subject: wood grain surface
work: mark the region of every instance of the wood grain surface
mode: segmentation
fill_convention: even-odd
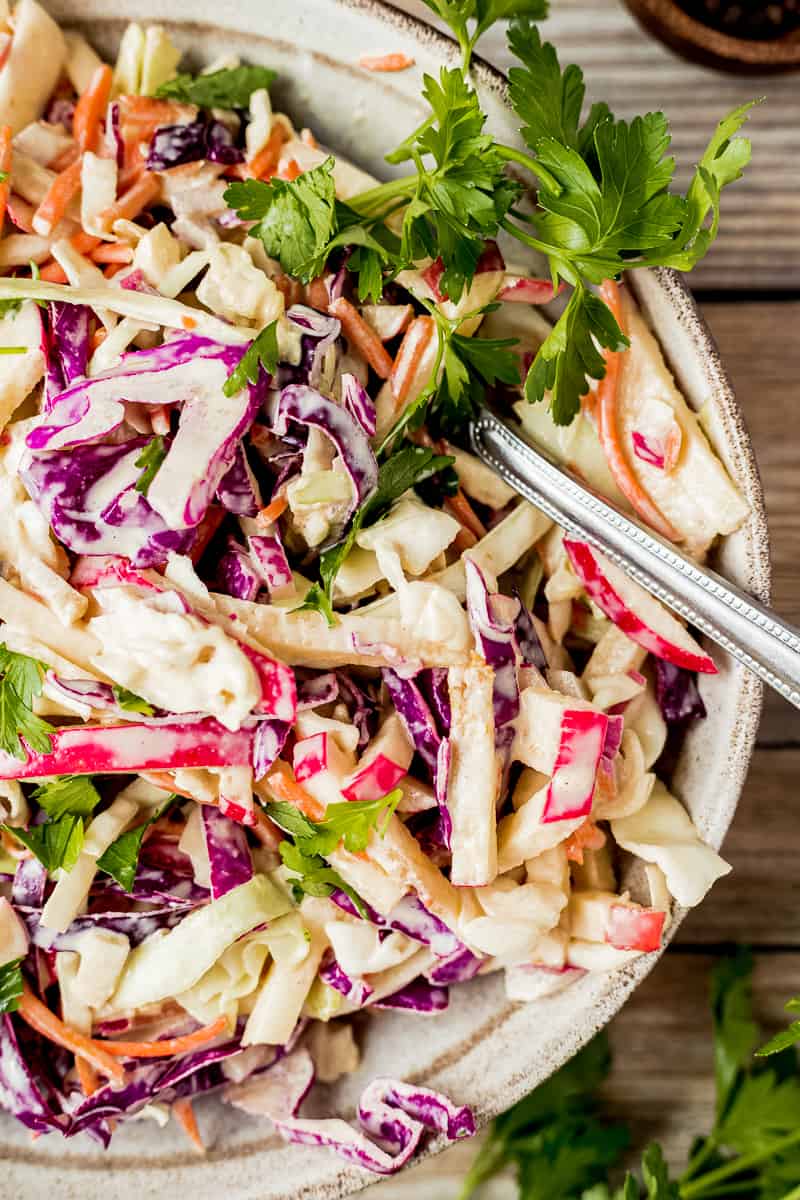
[[[773,560],[773,602],[778,611],[800,626],[800,132],[800,80],[797,75],[759,79],[728,76],[686,63],[645,34],[618,0],[551,0],[552,15],[542,28],[565,61],[577,61],[585,71],[590,99],[606,99],[620,116],[660,108],[670,116],[681,180],[699,156],[711,125],[728,109],[753,96],[765,96],[748,126],[754,142],[753,163],[745,179],[724,195],[722,231],[711,255],[692,275],[691,282],[723,355],[750,430],[765,487]],[[686,920],[674,945],[609,1028],[616,1060],[604,1097],[608,1114],[631,1123],[636,1149],[658,1137],[672,1162],[682,1162],[693,1136],[708,1127],[713,1109],[713,1073],[707,993],[710,967],[732,942],[751,944],[756,956],[755,998],[759,1014],[769,1029],[783,1025],[783,1001],[800,991],[800,873],[797,864],[800,763],[800,713],[769,693],[749,778],[723,852],[735,869]],[[369,1188],[363,1196],[373,1200],[457,1200],[461,1180],[477,1146],[464,1143],[393,1180]],[[502,67],[509,65],[502,34],[493,32],[481,46],[482,55]],[[484,1200],[513,1200],[518,1194],[512,1178],[495,1180],[483,1193]],[[398,7],[432,19],[422,0],[403,0]]]

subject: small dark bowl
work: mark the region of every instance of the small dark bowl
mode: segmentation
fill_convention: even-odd
[[[691,17],[673,0],[625,0],[627,6],[643,26],[667,45],[689,59],[709,66],[739,74],[760,74],[782,72],[800,68],[800,29],[780,38],[767,40],[737,38],[718,31]]]

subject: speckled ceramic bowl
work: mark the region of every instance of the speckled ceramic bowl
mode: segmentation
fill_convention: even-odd
[[[208,61],[227,49],[280,70],[276,102],[314,130],[319,138],[378,175],[384,173],[383,153],[401,139],[422,117],[419,88],[422,71],[435,71],[454,56],[453,46],[429,28],[371,0],[182,0],[51,0],[55,17],[78,26],[102,49],[111,55],[127,18],[164,22],[198,63]],[[375,1178],[327,1153],[283,1144],[266,1126],[210,1099],[200,1107],[200,1122],[211,1150],[199,1160],[176,1130],[141,1121],[124,1129],[105,1154],[85,1142],[43,1138],[35,1144],[11,1118],[0,1121],[3,1200],[181,1200],[302,1200],[330,1200],[358,1190]],[[586,977],[561,995],[528,1007],[507,1002],[499,976],[453,988],[450,1010],[439,1020],[382,1014],[365,1025],[363,1067],[341,1086],[314,1093],[309,1108],[350,1117],[363,1083],[378,1072],[426,1082],[473,1106],[481,1123],[508,1106],[565,1061],[614,1014],[653,965],[655,956],[646,956],[616,975]],[[769,598],[769,556],[761,487],[748,436],[712,339],[681,280],[669,272],[638,273],[633,286],[658,333],[680,383],[694,408],[710,406],[712,441],[752,506],[750,522],[721,546],[718,563],[726,575],[762,599]],[[689,734],[674,781],[705,837],[718,847],[732,818],[752,752],[760,710],[760,686],[737,663],[723,659],[719,675],[703,682],[710,717]],[[480,62],[475,73],[484,106],[502,142],[517,141],[502,76]],[[362,53],[403,50],[417,61],[414,68],[393,76],[369,74],[355,65]]]

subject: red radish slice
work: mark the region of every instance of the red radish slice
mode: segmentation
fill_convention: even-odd
[[[328,733],[320,732],[296,742],[293,753],[293,763],[296,781],[300,783],[328,769],[329,747],[330,740]]]
[[[272,716],[282,721],[293,722],[296,715],[297,698],[295,677],[291,668],[285,664],[269,657],[248,644],[238,641],[238,645],[255,670],[260,682],[262,694],[255,711]]]
[[[553,289],[552,280],[526,277],[511,274],[507,274],[497,297],[499,301],[525,303],[537,305],[542,305],[552,301],[557,293]]]
[[[250,765],[255,731],[246,728],[232,733],[213,718],[203,718],[198,720],[185,719],[149,724],[128,723],[118,726],[76,726],[54,729],[52,733],[52,752],[45,754],[29,754],[26,762],[0,751],[0,779],[25,779],[51,775],[132,772],[186,768]]]
[[[627,636],[654,655],[683,668],[703,673],[716,674],[717,668],[711,658],[664,606],[601,554],[586,543],[565,538],[563,543],[573,567],[590,597],[610,620]]]
[[[407,768],[393,761],[382,754],[378,754],[368,765],[356,772],[347,786],[342,789],[342,794],[348,801],[372,801],[387,795],[407,773]]]
[[[588,710],[567,709],[563,712],[558,752],[541,819],[545,823],[588,816],[591,811],[596,776],[608,730],[608,718],[605,714]]]
[[[660,949],[666,913],[660,910],[640,908],[625,904],[611,905],[605,936],[605,941],[617,949],[624,950],[638,950],[644,952],[651,952]]]

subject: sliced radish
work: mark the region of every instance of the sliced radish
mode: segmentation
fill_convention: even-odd
[[[556,294],[553,288],[552,279],[531,278],[507,273],[497,298],[501,301],[525,303],[537,305],[543,305],[553,300]]]
[[[575,571],[583,583],[587,593],[609,619],[627,636],[656,656],[686,669],[716,675],[717,669],[711,658],[664,606],[601,554],[586,543],[565,538],[563,543]]]
[[[616,949],[623,950],[638,950],[644,952],[656,951],[660,948],[666,913],[660,910],[640,908],[632,905],[619,903],[611,906],[605,933],[605,941]]]
[[[293,753],[293,763],[296,779],[299,784],[328,768],[328,752],[332,741],[327,733],[321,732],[296,742]]]
[[[255,670],[261,685],[262,697],[255,711],[272,716],[282,721],[293,722],[296,715],[297,695],[295,678],[292,669],[283,663],[270,657],[246,643],[239,641],[238,645]]]
[[[605,714],[588,710],[566,709],[562,716],[559,748],[542,815],[542,823],[588,816],[591,811],[597,771],[602,756],[608,729],[608,718]]]
[[[84,589],[94,587],[117,587],[125,585],[138,586],[144,590],[157,592],[165,589],[156,581],[158,577],[134,567],[128,558],[117,555],[90,556],[82,555],[77,558],[70,576],[70,582],[76,589]]]
[[[379,799],[392,790],[407,773],[407,768],[393,761],[382,754],[378,754],[373,760],[364,767],[359,769],[342,791],[343,796],[349,801],[363,801]]]
[[[44,754],[30,753],[26,762],[0,751],[0,779],[21,779],[64,774],[135,772],[182,768],[243,766],[251,763],[254,733],[252,729],[229,730],[212,718],[176,719],[137,725],[133,723],[117,726],[75,726],[52,730],[52,752]]]

